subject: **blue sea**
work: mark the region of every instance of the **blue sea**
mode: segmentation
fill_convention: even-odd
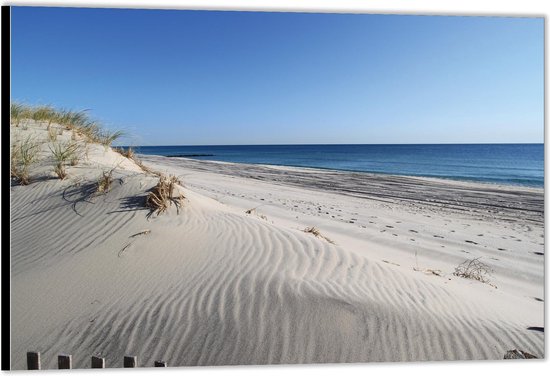
[[[329,144],[327,145],[244,145],[222,146],[141,146],[135,148],[138,153],[167,156],[182,156],[202,160],[222,161],[229,162],[317,168],[339,170],[442,178],[460,180],[540,187],[544,186],[544,144],[403,144],[383,145],[355,144],[341,145]]]

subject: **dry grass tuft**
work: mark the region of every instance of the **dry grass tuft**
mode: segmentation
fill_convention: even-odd
[[[182,183],[174,176],[167,176],[161,175],[157,184],[149,193],[146,198],[146,207],[151,209],[150,215],[155,213],[159,215],[165,212],[173,203],[176,207],[179,215],[179,208],[183,205],[184,195],[174,192],[177,192],[176,186]]]
[[[316,237],[323,239],[328,242],[332,244],[335,244],[335,242],[320,233],[320,231],[315,227],[308,227],[304,229],[303,232],[312,234]]]
[[[99,195],[100,194],[104,194],[110,191],[114,179],[112,177],[114,169],[112,169],[108,171],[103,171],[101,176],[99,178],[97,184],[96,191],[95,193]]]
[[[134,150],[130,147],[129,147],[126,149],[119,147],[120,148],[115,148],[114,150],[123,156],[127,158],[135,161],[136,157]]]
[[[481,257],[470,260],[466,260],[455,268],[454,275],[459,277],[476,280],[484,283],[488,283],[491,281],[487,278],[492,272],[489,266],[479,261]]]
[[[144,230],[130,236],[130,238],[139,237],[137,236],[147,235],[151,233],[151,230],[147,229],[148,230]]]
[[[146,173],[150,173],[151,174],[159,177],[162,175],[160,172],[153,170],[150,168],[144,165],[142,161],[138,158],[134,150],[130,147],[126,149],[120,148],[115,148],[114,150],[123,156],[131,160]]]

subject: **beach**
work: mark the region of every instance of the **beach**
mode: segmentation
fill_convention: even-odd
[[[179,211],[172,205],[166,213],[154,216],[142,203],[159,178],[109,148],[92,146],[85,161],[68,169],[69,179],[60,180],[47,177],[46,166],[37,166],[39,179],[27,186],[13,185],[11,196],[12,369],[26,369],[26,351],[41,351],[44,368],[56,368],[58,353],[73,354],[74,368],[88,368],[91,355],[105,356],[107,367],[121,367],[124,354],[137,356],[139,365],[152,366],[153,360],[165,360],[171,366],[498,359],[514,348],[544,357],[544,190],[537,188],[453,181],[449,180],[288,167],[201,161],[190,159],[139,155],[147,169],[180,178],[185,199]],[[483,281],[453,275],[458,265],[476,258],[490,269]],[[99,172],[113,168],[114,185],[108,193],[90,196]]]

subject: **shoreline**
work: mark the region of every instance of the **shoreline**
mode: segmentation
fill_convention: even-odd
[[[380,175],[392,177],[397,177],[414,178],[455,182],[460,183],[467,183],[494,186],[505,188],[511,187],[520,188],[528,188],[544,190],[544,179],[542,186],[537,185],[506,183],[499,181],[480,180],[464,178],[421,175],[400,174],[381,172],[379,171],[375,172],[369,171],[338,169],[326,167],[311,167],[290,165],[259,163],[233,162],[192,158],[196,155],[177,156],[179,155],[162,155],[137,153],[139,156],[147,158],[148,157],[175,158],[179,159],[210,162],[224,164],[233,164],[251,166],[259,166],[292,170],[311,170],[320,172],[324,171],[346,173],[351,173],[371,175]]]
[[[143,161],[167,166],[188,168],[200,171],[212,171],[219,167],[216,172],[230,176],[254,179],[283,185],[288,184],[293,186],[388,202],[410,201],[429,206],[437,206],[443,210],[450,209],[460,210],[464,207],[474,207],[480,212],[486,211],[501,215],[505,218],[514,218],[519,214],[521,218],[538,223],[544,222],[544,189],[540,188],[454,180],[437,178],[360,172],[353,172],[325,169],[295,167],[199,160],[188,158],[176,158],[139,154]]]

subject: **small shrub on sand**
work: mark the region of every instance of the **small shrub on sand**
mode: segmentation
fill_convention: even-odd
[[[332,244],[335,244],[335,242],[320,233],[320,231],[315,227],[308,227],[303,230],[306,233],[310,233],[314,235],[316,237],[323,239],[328,242]]]
[[[158,215],[164,213],[172,203],[176,206],[179,215],[179,208],[183,205],[184,195],[179,192],[176,186],[182,183],[174,176],[170,176],[168,177],[161,175],[157,184],[148,194],[146,200],[146,206],[151,210],[151,214],[155,213]]]
[[[14,143],[11,148],[11,164],[10,168],[12,177],[18,180],[21,185],[28,185],[30,182],[30,177],[29,170],[31,165],[37,161],[40,143],[35,142],[30,136],[24,141]]]
[[[55,162],[54,171],[59,178],[63,180],[67,175],[65,168],[65,164],[69,161],[73,160],[76,156],[78,146],[75,142],[64,143],[60,143],[56,142],[50,148]]]
[[[489,283],[488,277],[492,271],[489,266],[479,261],[481,257],[470,260],[466,260],[455,268],[454,275],[459,277],[476,280],[485,283]]]
[[[103,194],[108,192],[111,188],[113,181],[113,177],[112,177],[114,168],[109,171],[103,171],[101,176],[99,178],[97,183],[96,194]]]

